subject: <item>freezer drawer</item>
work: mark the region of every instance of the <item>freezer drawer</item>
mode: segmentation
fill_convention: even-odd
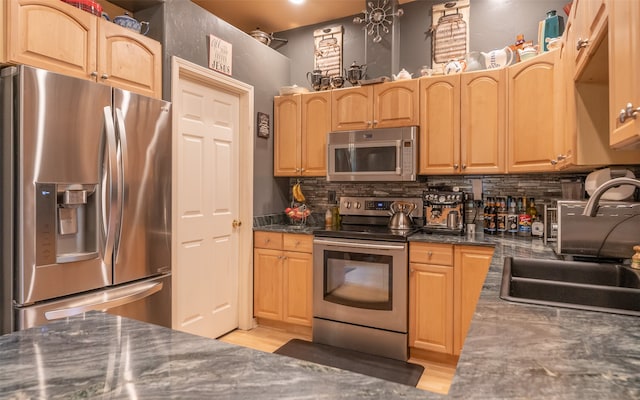
[[[17,331],[45,324],[53,320],[64,318],[94,310],[107,312],[113,314],[168,327],[171,327],[171,275],[167,274],[148,279],[105,289],[41,303],[26,307],[19,307],[15,309],[17,325]]]

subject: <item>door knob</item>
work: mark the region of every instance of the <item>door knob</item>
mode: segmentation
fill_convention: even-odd
[[[242,224],[242,222],[238,220],[233,220],[232,225],[233,228],[236,228],[241,226]]]

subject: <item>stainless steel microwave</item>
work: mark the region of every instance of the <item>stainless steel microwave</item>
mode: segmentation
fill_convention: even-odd
[[[327,139],[328,146],[327,181],[415,181],[417,173],[418,153],[418,126],[413,126],[406,127],[330,132]]]

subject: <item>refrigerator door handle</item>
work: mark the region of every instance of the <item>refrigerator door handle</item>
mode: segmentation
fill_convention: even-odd
[[[133,285],[125,290],[118,290],[117,297],[109,298],[108,293],[96,293],[92,295],[87,299],[68,304],[65,308],[53,310],[45,312],[45,319],[52,320],[69,317],[91,311],[98,311],[105,310],[132,303],[150,296],[162,290],[163,286],[163,282],[153,282],[140,285]]]
[[[124,122],[124,117],[121,109],[115,106],[115,123],[117,128],[119,149],[118,176],[119,181],[118,182],[119,193],[117,205],[118,225],[115,245],[114,250],[115,255],[114,260],[114,264],[117,263],[118,257],[118,251],[120,239],[122,231],[124,210],[124,199],[126,195],[126,186],[124,185],[128,162],[128,150],[126,130]]]
[[[108,184],[107,187],[107,197],[105,200],[108,204],[109,213],[106,216],[103,211],[103,217],[106,221],[105,225],[106,229],[106,236],[104,254],[104,261],[106,265],[113,266],[113,256],[116,234],[117,203],[118,199],[117,156],[117,146],[111,106],[108,106],[103,109],[104,114],[105,132],[107,147],[108,168],[107,175]]]

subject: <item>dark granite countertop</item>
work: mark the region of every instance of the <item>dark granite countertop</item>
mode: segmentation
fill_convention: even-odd
[[[285,399],[314,398],[429,399],[443,396],[382,380],[237,346],[119,317],[93,312],[85,315],[0,337],[0,398],[164,398]],[[556,258],[554,252],[537,240],[485,236],[480,233],[473,237],[424,234],[413,235],[410,241],[487,245],[496,249],[458,365],[448,398],[471,399],[620,399],[640,398],[640,318],[595,312],[511,303],[498,298],[504,257]],[[283,226],[260,230],[287,231]]]
[[[258,351],[141,322],[97,312],[91,312],[82,317],[75,317],[0,337],[0,399],[163,399],[167,398],[186,399],[415,399],[435,398],[439,396],[408,386],[274,354]]]

